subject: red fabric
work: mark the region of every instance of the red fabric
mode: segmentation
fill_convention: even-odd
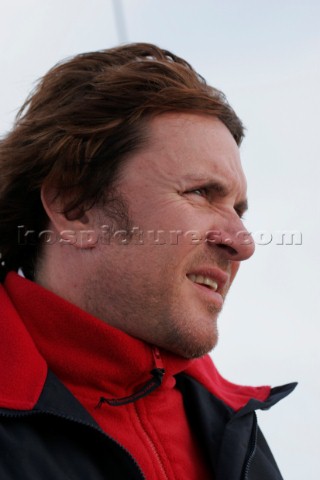
[[[0,319],[1,341],[0,382],[1,387],[0,392],[0,403],[1,407],[14,409],[31,410],[37,401],[42,390],[47,374],[47,367],[46,363],[36,348],[31,338],[27,333],[25,327],[21,321],[10,300],[2,286],[0,284]]]
[[[255,387],[238,385],[228,381],[221,376],[215,366],[210,357],[207,355],[200,359],[201,367],[198,362],[199,361],[193,363],[186,369],[186,373],[195,378],[217,397],[236,411],[240,409],[247,404],[248,401],[253,398],[263,402],[269,397],[271,388],[270,386],[263,386]]]
[[[148,479],[171,478],[187,478],[191,480],[204,480],[208,477],[204,461],[191,433],[184,411],[182,397],[175,387],[174,374],[184,371],[192,376],[219,398],[236,410],[245,405],[250,398],[265,400],[270,392],[270,387],[240,387],[224,380],[216,370],[209,356],[193,361],[183,359],[168,352],[161,351],[161,358],[166,372],[162,385],[149,395],[131,404],[115,407],[105,404],[100,408],[95,408],[100,397],[115,398],[131,395],[151,378],[150,372],[155,366],[152,347],[116,329],[60,298],[36,284],[11,273],[6,278],[5,287],[14,307],[2,291],[5,308],[1,316],[8,324],[15,323],[13,332],[17,332],[13,345],[4,352],[8,360],[14,358],[14,373],[23,364],[22,374],[16,377],[7,372],[5,395],[1,403],[6,407],[19,408],[21,403],[27,408],[32,408],[41,390],[45,377],[44,357],[49,367],[72,392],[91,414],[105,431],[128,449],[136,459]],[[33,344],[22,324],[18,327],[20,316],[38,349]],[[19,378],[19,389],[11,382],[13,378]],[[30,379],[30,372],[35,372],[34,379]]]

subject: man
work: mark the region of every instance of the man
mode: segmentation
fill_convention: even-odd
[[[229,383],[219,375],[207,354],[217,343],[217,318],[240,264],[254,253],[253,241],[240,219],[247,207],[246,182],[238,154],[244,128],[222,93],[211,87],[183,59],[149,44],[133,44],[105,51],[79,55],[52,68],[23,106],[13,129],[1,143],[0,156],[1,187],[0,200],[2,270],[1,305],[2,336],[1,371],[1,479],[113,479],[263,480],[282,478],[256,422],[255,410],[268,408],[294,389],[294,384],[276,389],[241,387]]]

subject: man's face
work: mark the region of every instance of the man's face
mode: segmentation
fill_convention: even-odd
[[[131,157],[123,167],[117,187],[117,191],[127,203],[132,224],[136,228],[130,241],[121,243],[121,234],[108,243],[99,241],[90,253],[92,261],[86,279],[84,306],[86,310],[131,335],[188,358],[200,356],[211,350],[217,342],[217,318],[229,288],[239,267],[239,262],[251,256],[254,250],[253,242],[246,233],[240,217],[246,207],[246,181],[241,167],[238,148],[228,129],[217,119],[204,115],[171,113],[159,116],[150,121],[150,133],[148,145]],[[101,210],[97,210],[100,226],[109,222]]]

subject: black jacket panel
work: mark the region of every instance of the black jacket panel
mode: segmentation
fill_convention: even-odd
[[[89,414],[53,374],[49,372],[43,392],[36,407],[31,411],[0,410],[0,450],[1,454],[0,469],[0,480],[130,480],[141,480],[145,477],[131,455],[120,445],[104,433]]]
[[[95,421],[72,394],[53,374],[49,372],[43,391],[36,406],[31,411],[23,411],[0,409],[0,480],[141,480],[145,478],[138,465],[129,452],[102,431]],[[237,413],[214,396],[195,380],[185,374],[177,374],[177,386],[182,392],[188,419],[193,430],[212,470],[212,479],[217,480],[283,480],[269,449],[257,425],[254,408],[267,408],[295,388],[294,384],[274,391],[274,398],[270,397],[266,402],[251,401]],[[118,428],[125,428],[124,424]]]
[[[295,388],[296,384],[287,385],[271,390],[271,394],[265,403],[257,400],[250,400],[247,405],[237,412],[235,412],[221,401],[215,397],[194,379],[181,373],[177,378],[177,386],[182,391],[187,415],[200,443],[204,449],[206,457],[212,467],[215,480],[283,480],[275,461],[265,440],[257,425],[255,410],[268,408],[287,395]]]

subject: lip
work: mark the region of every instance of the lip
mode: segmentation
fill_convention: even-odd
[[[221,310],[223,306],[224,300],[223,296],[219,293],[204,286],[193,282],[190,279],[190,282],[195,289],[201,294],[201,296],[205,298],[206,302],[213,303],[218,310]]]
[[[187,273],[187,277],[190,282],[198,291],[201,295],[205,297],[207,301],[214,303],[217,308],[220,309],[222,308],[224,301],[223,293],[226,285],[229,279],[229,275],[224,271],[218,268],[214,267],[199,267]],[[205,277],[209,277],[210,279],[214,280],[218,283],[218,287],[216,291],[213,290],[203,285],[192,282],[188,277],[190,275],[201,275]]]
[[[189,275],[199,275],[210,278],[218,283],[218,287],[217,289],[214,293],[222,294],[229,279],[229,274],[222,270],[216,267],[199,267],[187,273],[187,279]],[[193,282],[191,282],[195,284],[193,285],[197,285],[202,286]],[[208,290],[206,286],[204,288]]]

